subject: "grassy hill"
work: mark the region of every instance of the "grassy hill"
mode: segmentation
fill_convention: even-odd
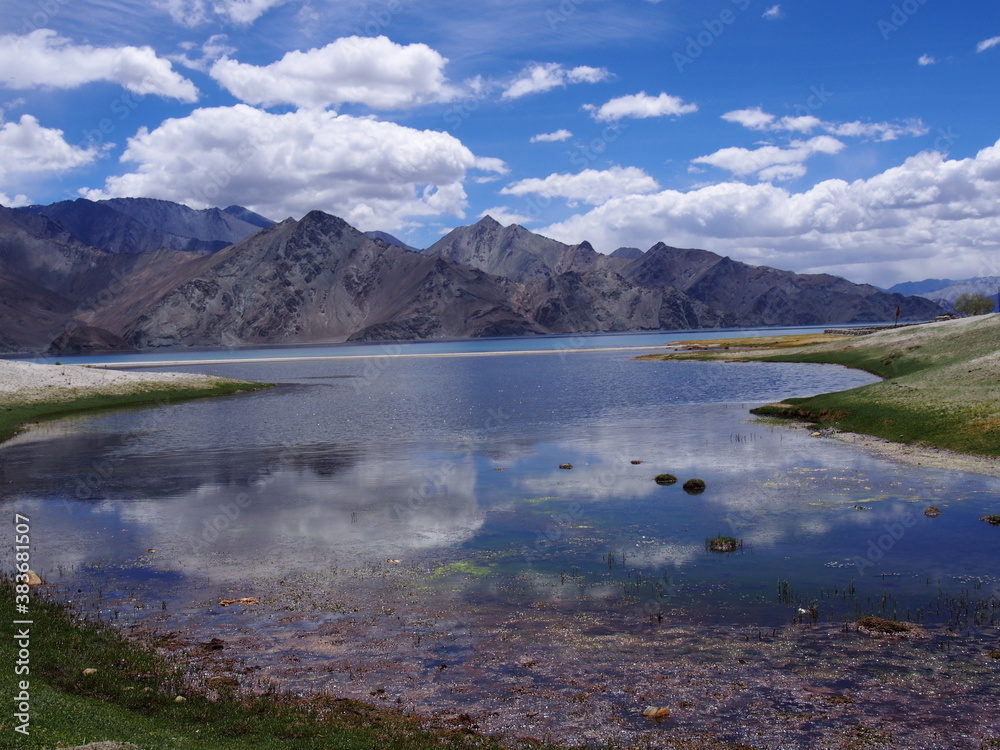
[[[920,444],[983,456],[1000,456],[1000,315],[995,314],[889,330],[865,336],[820,337],[818,341],[789,347],[786,340],[780,349],[773,340],[760,342],[750,339],[719,342],[719,346],[746,347],[716,351],[680,352],[644,358],[680,358],[829,363],[862,369],[884,378],[881,382],[854,389],[804,398],[795,398],[753,410],[756,414],[804,419],[843,430],[872,435],[899,442]]]

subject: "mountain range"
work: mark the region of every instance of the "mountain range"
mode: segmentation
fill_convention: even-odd
[[[953,304],[962,294],[982,294],[993,300],[995,308],[1000,304],[1000,276],[986,276],[961,280],[941,279],[928,279],[918,282],[905,282],[891,287],[888,291],[922,296],[935,302],[948,311],[953,310]]]
[[[460,227],[420,252],[384,232],[363,233],[336,217],[320,211],[275,223],[242,207],[197,210],[166,201],[133,198],[98,201],[79,200],[16,209],[0,208],[0,348],[7,351],[71,353],[94,350],[178,346],[199,347],[565,333],[892,321],[898,306],[904,319],[931,319],[942,310],[930,300],[881,290],[828,275],[806,275],[742,263],[705,250],[674,248],[659,242],[647,251],[624,247],[609,255],[598,253],[586,242],[568,246],[515,225],[504,227],[488,216],[470,226]]]

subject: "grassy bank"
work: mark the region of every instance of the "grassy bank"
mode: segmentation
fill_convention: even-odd
[[[0,442],[5,441],[19,432],[25,424],[77,414],[116,408],[154,406],[201,398],[244,392],[266,388],[269,384],[221,380],[197,386],[189,385],[167,386],[159,385],[133,386],[128,392],[75,394],[71,389],[56,393],[49,399],[23,402],[15,400],[0,404]]]
[[[646,357],[642,359],[716,359],[777,362],[806,362],[836,364],[862,369],[884,378],[881,382],[859,388],[805,398],[794,398],[753,410],[756,414],[803,419],[847,431],[872,435],[898,442],[919,444],[987,457],[1000,457],[1000,314],[890,330],[868,335],[782,348],[767,343],[756,349],[753,339],[737,340],[744,350],[680,352]]]

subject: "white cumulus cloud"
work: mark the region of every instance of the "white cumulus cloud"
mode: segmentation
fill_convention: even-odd
[[[652,97],[643,91],[637,94],[627,95],[612,99],[599,107],[589,106],[587,108],[595,119],[602,122],[613,121],[625,118],[645,118],[665,116],[677,116],[695,112],[698,108],[696,104],[684,102],[681,98],[664,93]]]
[[[552,174],[545,178],[534,178],[522,180],[511,184],[501,190],[501,194],[520,196],[534,194],[549,198],[561,197],[571,201],[581,201],[593,205],[602,203],[616,196],[647,193],[657,191],[660,187],[656,180],[640,168],[616,166],[606,170],[587,169],[575,174]]]
[[[537,218],[511,210],[507,207],[503,206],[495,206],[486,209],[479,214],[480,218],[490,216],[500,224],[504,226],[508,226],[515,224],[523,226],[533,222],[537,222]]]
[[[516,99],[527,95],[544,92],[573,83],[596,83],[610,78],[610,74],[606,69],[583,66],[568,69],[557,63],[540,63],[527,66],[502,92],[502,99]]]
[[[996,37],[989,38],[982,41],[977,44],[977,52],[981,53],[993,47],[1000,45],[1000,36],[994,36]]]
[[[898,123],[880,122],[864,122],[858,121],[842,123],[824,121],[813,115],[803,115],[778,117],[758,107],[731,111],[722,115],[722,119],[735,123],[752,130],[775,132],[785,131],[808,133],[818,129],[832,135],[847,137],[859,137],[877,141],[891,141],[903,136],[918,137],[926,134],[930,131],[920,119],[908,119]]]
[[[932,56],[928,54],[922,54],[918,59],[918,64],[921,66],[928,66],[936,64],[937,60]]]
[[[768,8],[762,15],[763,18],[767,20],[776,20],[783,17],[783,13],[780,5],[776,4]]]
[[[275,114],[241,104],[235,106],[197,109],[186,117],[167,120],[153,130],[141,129],[128,143],[121,161],[135,165],[133,171],[108,178],[102,189],[80,191],[91,199],[128,196],[152,197],[180,202],[195,207],[222,206],[236,203],[276,218],[302,215],[315,208],[339,215],[359,228],[391,231],[406,226],[408,217],[450,215],[463,217],[467,201],[463,183],[469,170],[506,170],[501,160],[476,157],[463,143],[448,133],[408,128],[397,124],[314,109]]]
[[[975,276],[1000,274],[1000,141],[967,159],[953,160],[938,152],[923,152],[873,177],[854,181],[827,180],[799,193],[763,181],[755,184],[727,182],[685,191],[671,190],[612,198],[590,210],[539,230],[546,235],[572,244],[587,239],[605,253],[619,246],[649,247],[660,240],[679,247],[703,247],[743,261],[806,272],[831,272],[856,280],[883,283],[930,276]]]
[[[11,197],[0,191],[0,205],[10,208],[20,207],[22,206],[31,205],[31,201],[25,194],[18,194],[13,197]]]
[[[18,122],[8,122],[0,125],[0,179],[14,173],[29,174],[41,171],[58,171],[87,165],[99,157],[100,151],[94,147],[84,149],[70,144],[65,140],[63,131],[41,126],[37,118],[24,113]]]
[[[760,179],[787,179],[801,176],[805,173],[803,163],[816,154],[836,154],[844,148],[844,143],[830,136],[824,135],[815,137],[806,141],[794,140],[786,147],[767,145],[752,149],[737,147],[723,148],[711,154],[695,158],[691,162],[725,169],[739,176],[745,176],[756,173]],[[790,165],[795,165],[795,169],[789,169]],[[785,167],[782,169],[774,169],[774,167]]]
[[[211,67],[211,76],[239,99],[250,104],[266,106],[290,104],[302,107],[326,107],[347,102],[363,104],[379,110],[406,108],[432,102],[450,101],[457,96],[457,90],[447,83],[444,71],[447,60],[425,44],[398,45],[382,35],[374,38],[353,36],[340,38],[321,48],[286,53],[280,60],[265,66],[245,64],[224,56]]]
[[[198,98],[198,91],[193,83],[174,71],[169,60],[159,57],[152,48],[128,46],[116,47],[98,47],[79,45],[49,29],[38,29],[26,35],[5,35],[0,38],[0,85],[14,89],[28,89],[38,87],[69,89],[97,81],[107,81],[116,83],[137,94],[144,95],[150,94],[194,103]]]
[[[559,130],[549,133],[538,134],[531,137],[530,142],[532,143],[545,142],[558,142],[565,141],[572,137],[572,132],[566,129],[559,129]]]

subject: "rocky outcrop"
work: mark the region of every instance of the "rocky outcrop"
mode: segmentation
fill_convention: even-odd
[[[174,345],[233,345],[255,343],[297,343],[362,339],[450,337],[542,332],[541,328],[509,304],[510,282],[446,260],[404,250],[366,236],[338,218],[315,210],[298,221],[289,219],[190,266],[190,278],[176,286],[169,283],[150,291],[149,301],[122,333],[129,343],[140,348]]]
[[[623,270],[622,275],[636,285],[652,289],[673,286],[689,297],[720,313],[730,326],[816,325],[835,321],[845,323],[893,321],[898,306],[901,320],[931,320],[942,311],[936,304],[922,298],[884,292],[870,285],[855,284],[842,278],[826,274],[799,274],[763,266],[753,266],[703,250],[674,248],[660,242]]]
[[[48,348],[47,353],[51,355],[77,355],[95,353],[130,351],[131,347],[120,337],[104,329],[91,326],[74,326],[66,330],[57,337]]]

